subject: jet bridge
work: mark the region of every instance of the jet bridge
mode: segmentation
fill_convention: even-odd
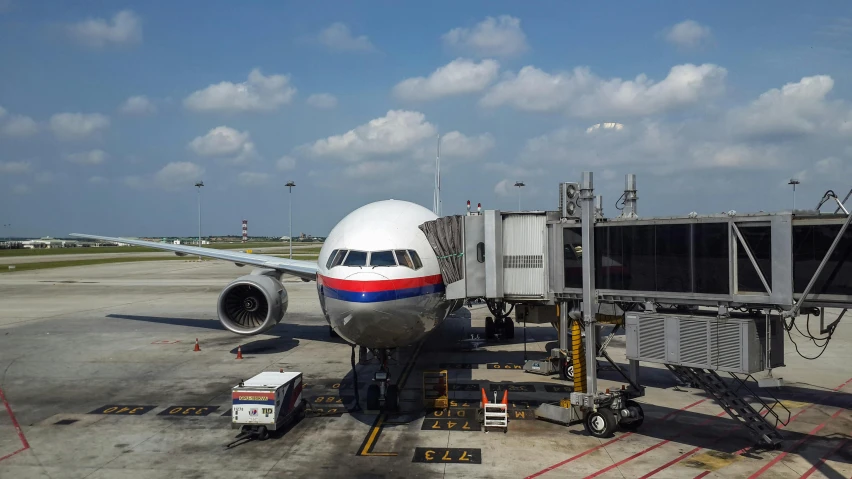
[[[421,226],[437,254],[446,287],[446,299],[482,299],[498,317],[510,306],[520,321],[552,323],[559,330],[560,350],[571,351],[574,370],[585,371],[585,381],[577,380],[570,400],[591,434],[606,438],[617,424],[629,428],[641,424],[642,409],[631,399],[644,394],[639,382],[639,361],[662,363],[685,382],[703,387],[735,418],[749,428],[759,442],[774,446],[782,440],[775,426],[785,419],[745,385],[753,373],[767,372],[758,385],[780,385],[780,380],[771,377],[772,368],[783,367],[784,333],[789,333],[800,314],[819,316],[821,339],[829,339],[852,301],[852,217],[843,202],[829,190],[814,210],[749,213],[728,212],[719,214],[645,218],[637,214],[636,175],[627,175],[621,215],[606,219],[594,193],[592,172],[584,172],[580,183],[559,183],[558,208],[553,211],[478,211],[436,219]],[[598,324],[614,317],[626,332],[629,372],[625,374],[606,354],[606,341],[599,337]],[[600,355],[610,361],[632,385],[622,391],[599,393],[597,383],[595,363]],[[585,345],[569,348],[569,325],[585,332]],[[839,308],[843,313],[829,324],[825,324],[825,308]],[[738,385],[734,393],[716,372],[727,372]],[[821,212],[830,203],[834,212]]]

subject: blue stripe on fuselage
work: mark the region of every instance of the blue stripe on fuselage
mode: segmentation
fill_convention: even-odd
[[[440,284],[426,285],[414,288],[389,290],[374,292],[355,292],[338,289],[330,288],[325,284],[322,288],[323,294],[328,298],[349,302],[362,303],[370,303],[404,299],[431,294],[440,293],[444,291],[444,284]]]

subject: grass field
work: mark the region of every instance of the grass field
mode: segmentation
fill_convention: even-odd
[[[132,246],[124,247],[102,247],[68,248],[26,249],[6,249],[0,250],[0,258],[4,257],[21,256],[36,256],[86,254],[133,253],[152,252],[160,252],[164,251],[152,248]],[[249,249],[260,249],[274,247],[289,247],[289,243],[275,242],[260,242],[256,243],[222,243],[203,246],[215,249],[236,249],[240,250]],[[294,244],[294,252],[318,254],[322,246],[311,245],[303,248],[297,248],[297,244]]]
[[[126,258],[112,258],[56,261],[52,261],[29,263],[16,264],[14,269],[9,269],[9,264],[0,264],[0,274],[7,273],[11,273],[34,270],[58,268],[76,266],[82,266],[103,264],[148,261],[173,261],[177,260],[186,261],[197,261],[197,257],[188,256],[186,257],[138,257],[129,256]],[[316,255],[310,256],[302,256],[293,259],[316,260]],[[204,259],[204,261],[219,261],[211,259]]]

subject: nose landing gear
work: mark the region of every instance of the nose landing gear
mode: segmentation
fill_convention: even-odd
[[[376,355],[381,362],[380,370],[374,373],[373,381],[376,382],[368,387],[367,394],[367,410],[393,411],[397,411],[399,407],[399,393],[398,386],[390,383],[390,371],[388,365],[389,350],[383,349],[376,351]]]

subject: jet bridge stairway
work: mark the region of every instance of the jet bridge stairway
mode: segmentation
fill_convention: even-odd
[[[669,369],[680,378],[687,379],[689,383],[697,384],[719,403],[724,410],[735,420],[744,425],[752,436],[759,444],[772,448],[778,445],[783,441],[783,437],[777,429],[779,423],[786,425],[790,417],[790,410],[773,398],[772,407],[748,387],[745,381],[735,374],[731,374],[735,384],[731,388],[714,370],[681,366],[666,364]],[[786,420],[781,419],[779,412],[786,415]],[[755,410],[754,406],[760,406],[759,410]],[[784,411],[775,411],[780,407]]]

